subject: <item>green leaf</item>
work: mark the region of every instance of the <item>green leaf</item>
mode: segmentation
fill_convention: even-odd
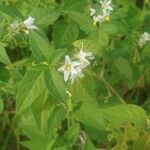
[[[58,18],[60,15],[61,14],[57,11],[52,9],[39,8],[37,11],[37,8],[36,8],[33,13],[34,14],[33,17],[34,15],[37,19],[36,18],[37,22],[37,23],[40,27],[42,25],[43,26],[47,26],[54,23]]]
[[[10,78],[10,74],[8,70],[7,70],[5,65],[4,64],[0,64],[0,81],[8,82]],[[8,66],[7,65],[7,67],[8,67]]]
[[[69,146],[74,144],[77,140],[79,136],[80,128],[79,124],[75,124],[71,126],[70,126],[68,130],[67,131],[64,136],[66,141],[67,141],[67,142]]]
[[[132,29],[137,30],[141,28],[143,24],[145,17],[147,13],[144,9],[143,11],[138,11],[140,12],[136,13],[136,15],[129,19],[131,19],[129,22]]]
[[[79,32],[76,24],[70,23],[72,24],[69,24],[63,21],[58,21],[60,22],[57,22],[55,26],[53,35],[54,39],[55,48],[66,48],[70,46],[71,46],[72,42],[78,38],[78,32]]]
[[[69,92],[73,95],[73,99],[77,102],[82,102],[80,101],[84,102],[82,101],[92,103],[96,103],[96,99],[90,95],[88,91],[87,92],[88,87],[85,86],[88,84],[84,85],[81,81],[83,79],[79,80],[81,79],[78,79],[74,82],[73,86],[72,84],[69,90]]]
[[[99,30],[99,34],[98,35],[96,39],[95,37],[95,41],[98,37],[99,46],[103,48],[104,47],[108,46],[109,42],[109,38],[106,32]]]
[[[3,100],[2,100],[0,96],[0,115],[2,113],[4,106]]]
[[[143,129],[147,126],[147,116],[145,112],[141,107],[135,105],[129,104],[122,105],[124,104],[120,105],[113,106],[102,111],[102,114],[104,118],[110,122],[110,129],[114,127],[119,127],[125,123],[133,123],[136,128]]]
[[[17,10],[13,7],[8,6],[3,4],[0,4],[0,11],[1,11],[10,16],[15,17],[22,19],[24,19],[24,16]]]
[[[95,148],[91,140],[88,138],[86,141],[85,146],[84,144],[84,149],[82,150],[95,150]]]
[[[50,54],[49,59],[49,64],[52,66],[58,63],[58,62],[64,55],[67,50],[65,49],[58,49],[56,50]]]
[[[62,6],[62,10],[79,11],[77,12],[81,11],[79,12],[84,11],[84,7],[86,6],[86,0],[66,0],[64,3],[63,8]]]
[[[55,137],[56,133],[62,122],[66,117],[67,112],[65,112],[67,111],[63,109],[65,108],[59,107],[55,107],[52,113],[49,118],[48,123],[48,132],[50,137]]]
[[[108,46],[109,42],[109,38],[107,34],[103,31],[99,30],[96,30],[92,33],[91,34],[90,38],[86,39],[84,39],[78,40],[73,43],[74,46],[80,49],[82,45],[81,43],[83,43],[83,47],[85,51],[89,51],[94,53],[96,55],[101,56],[103,51],[104,51],[106,46]]]
[[[28,108],[23,112],[20,114],[18,118],[19,118],[18,121],[18,127],[21,127],[23,129],[23,133],[28,137],[30,138],[28,139],[34,139],[36,137],[46,137],[45,131],[44,133],[43,130],[40,128],[39,127],[35,119],[34,114],[32,111],[32,107],[30,107]],[[17,112],[16,115],[18,115]],[[32,106],[34,105],[33,103]],[[35,102],[36,104],[36,101]],[[46,118],[45,119],[46,121]]]
[[[38,62],[47,61],[49,60],[49,56],[52,50],[50,49],[49,42],[47,38],[41,34],[35,32],[31,32],[29,35],[29,41],[30,47],[34,57],[36,58]]]
[[[119,127],[116,129],[117,128],[113,129],[112,127],[111,131],[112,130],[111,136],[110,134],[108,137],[111,142],[111,140],[115,141],[114,140],[116,141],[116,145],[113,148],[113,150],[126,149],[127,149],[131,146],[128,143],[132,141],[132,142],[136,141],[139,136],[139,131],[130,123],[126,122],[125,124],[120,126],[120,129]],[[122,132],[117,132],[120,130]]]
[[[87,103],[83,103],[80,109],[76,114],[76,116],[79,120],[81,122],[85,125],[86,125],[90,127],[92,127],[99,130],[104,130],[105,128],[105,122],[104,122],[101,109],[100,110],[96,104]]]
[[[31,150],[44,150],[42,149],[46,150],[50,150],[52,147],[55,141],[55,139],[52,139],[50,140],[46,138],[40,137],[33,137],[35,138],[28,141],[22,142],[20,143],[25,146],[27,148]]]
[[[47,67],[48,66],[42,65],[39,65],[32,67],[31,70],[30,70],[26,73],[22,82],[18,90],[17,95],[17,101],[16,105],[18,114],[22,112],[32,105],[32,104],[40,95],[45,89],[47,87],[45,87],[43,74]]]
[[[0,42],[0,62],[1,62],[8,65],[9,64],[11,63],[7,54],[5,50],[4,44]]]
[[[79,12],[71,11],[63,11],[64,15],[65,14],[74,21],[78,24],[79,24],[79,25],[81,29],[82,30],[88,33],[93,31],[93,27],[92,22],[90,19],[91,18],[86,17],[88,16],[84,14]]]
[[[118,6],[122,5],[121,6],[127,9],[128,9],[129,6],[133,5],[134,1],[128,0],[124,1],[120,0],[118,0],[115,2],[119,5]],[[127,7],[128,8],[126,8],[126,7]]]
[[[109,24],[104,24],[102,27],[102,31],[103,31],[109,35],[113,35],[117,33],[118,33],[118,29],[116,25],[114,24],[107,23]]]
[[[126,78],[130,80],[131,78],[132,80],[133,74],[131,67],[129,63],[125,58],[121,57],[117,58],[119,59],[114,60],[114,64],[116,68],[117,68],[120,73],[121,74],[125,76]]]
[[[128,32],[129,28],[129,24],[128,23],[124,21],[117,20],[112,23],[117,27],[118,33],[119,34],[120,33],[122,35],[126,35]],[[114,32],[115,31],[116,33],[116,29],[114,27],[114,31],[111,31]],[[105,29],[104,28],[104,30],[105,30]],[[109,29],[108,28],[108,30],[109,30]],[[106,30],[106,32],[107,32],[107,31]]]
[[[108,134],[106,130],[107,129],[103,129],[103,131],[101,128],[101,130],[97,128],[86,125],[84,125],[85,130],[86,134],[90,137],[90,139],[94,141],[98,141],[104,143],[106,143],[108,139],[107,138]]]
[[[51,109],[49,108],[50,104],[48,103],[50,103],[49,98],[49,93],[47,88],[46,90],[42,92],[39,96],[34,102],[31,107],[35,121],[37,126],[39,127],[40,131],[46,135],[47,133],[47,129],[45,125],[49,115],[48,109],[50,111]]]
[[[143,52],[144,56],[149,57],[150,57],[150,43],[146,44],[146,45],[143,50]]]
[[[65,86],[62,78],[59,74],[57,70],[53,69],[50,69],[46,71],[44,75],[45,81],[45,83],[50,93],[50,94],[56,102],[60,103],[61,102],[65,102],[67,99],[68,98],[65,90]]]
[[[138,140],[133,144],[133,150],[142,150],[140,149],[145,150],[149,150],[150,148],[150,137],[149,133],[145,133],[145,134],[140,136]]]

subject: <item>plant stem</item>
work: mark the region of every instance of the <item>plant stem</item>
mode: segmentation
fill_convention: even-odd
[[[12,124],[9,132],[5,140],[4,145],[2,149],[2,150],[6,150],[9,140],[14,129],[15,123],[14,118],[12,121]]]
[[[116,95],[118,99],[122,104],[126,104],[126,103],[122,98],[110,84],[105,80],[103,76],[99,76],[94,72],[89,73],[90,76],[92,76],[103,83],[109,90],[110,88],[110,91]]]
[[[16,138],[17,142],[16,140],[17,148],[17,150],[20,150],[20,142],[19,144],[20,140],[20,139],[18,131],[16,131]]]

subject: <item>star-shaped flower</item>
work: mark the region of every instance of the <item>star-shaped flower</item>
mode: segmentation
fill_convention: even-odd
[[[25,28],[29,30],[33,30],[38,28],[34,25],[34,18],[32,18],[31,16],[23,22]]]
[[[110,14],[113,9],[111,2],[111,0],[103,0],[101,1],[100,1],[102,9],[102,12],[98,14],[96,14],[96,9],[90,8],[90,15],[92,18],[94,23],[92,24],[96,25],[98,22],[101,28],[102,23],[106,21],[109,21],[110,15]]]
[[[70,57],[67,55],[65,57],[65,64],[57,70],[59,70],[59,71],[64,73],[64,80],[66,81],[70,78],[71,79],[71,83],[73,83],[75,78],[78,77],[76,76],[83,77],[84,76],[82,72],[82,68],[80,68],[81,64],[80,62],[75,61],[71,61]]]
[[[102,0],[104,1],[100,1],[102,9],[103,9],[103,13],[106,14],[110,14],[110,13],[113,9],[113,8],[111,4],[111,0]]]
[[[105,20],[105,16],[103,15],[99,15],[97,16],[93,16],[94,25],[96,25],[96,23],[100,23],[100,27],[101,25]]]
[[[139,40],[139,46],[142,47],[146,44],[147,41],[150,41],[150,34],[146,32],[144,32],[141,36]]]
[[[90,16],[94,16],[96,12],[96,9],[90,8]]]
[[[93,54],[90,52],[83,52],[83,50],[81,49],[78,55],[79,62],[81,63],[81,67],[84,68],[88,66],[89,64],[90,66],[90,60],[94,59]]]
[[[93,54],[90,52],[84,52],[83,49],[83,44],[82,42],[82,46],[79,53],[78,53],[76,57],[79,59],[80,64],[80,68],[84,68],[88,66],[89,64],[90,66],[90,60],[93,60],[94,58]]]

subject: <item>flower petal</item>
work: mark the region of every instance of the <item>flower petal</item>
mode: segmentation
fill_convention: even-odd
[[[67,64],[71,64],[71,60],[69,56],[67,54],[65,57],[65,63]]]
[[[59,70],[57,71],[64,72],[64,66],[63,66],[57,69]]]
[[[64,70],[64,80],[67,81],[69,77],[70,73],[70,72]]]

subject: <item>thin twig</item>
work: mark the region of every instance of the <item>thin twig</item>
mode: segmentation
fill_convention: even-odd
[[[100,81],[108,88],[109,88],[112,93],[114,93],[122,104],[126,104],[126,103],[123,99],[116,91],[104,78],[103,76],[98,76],[95,72],[91,72],[89,75],[93,76],[95,78]]]

